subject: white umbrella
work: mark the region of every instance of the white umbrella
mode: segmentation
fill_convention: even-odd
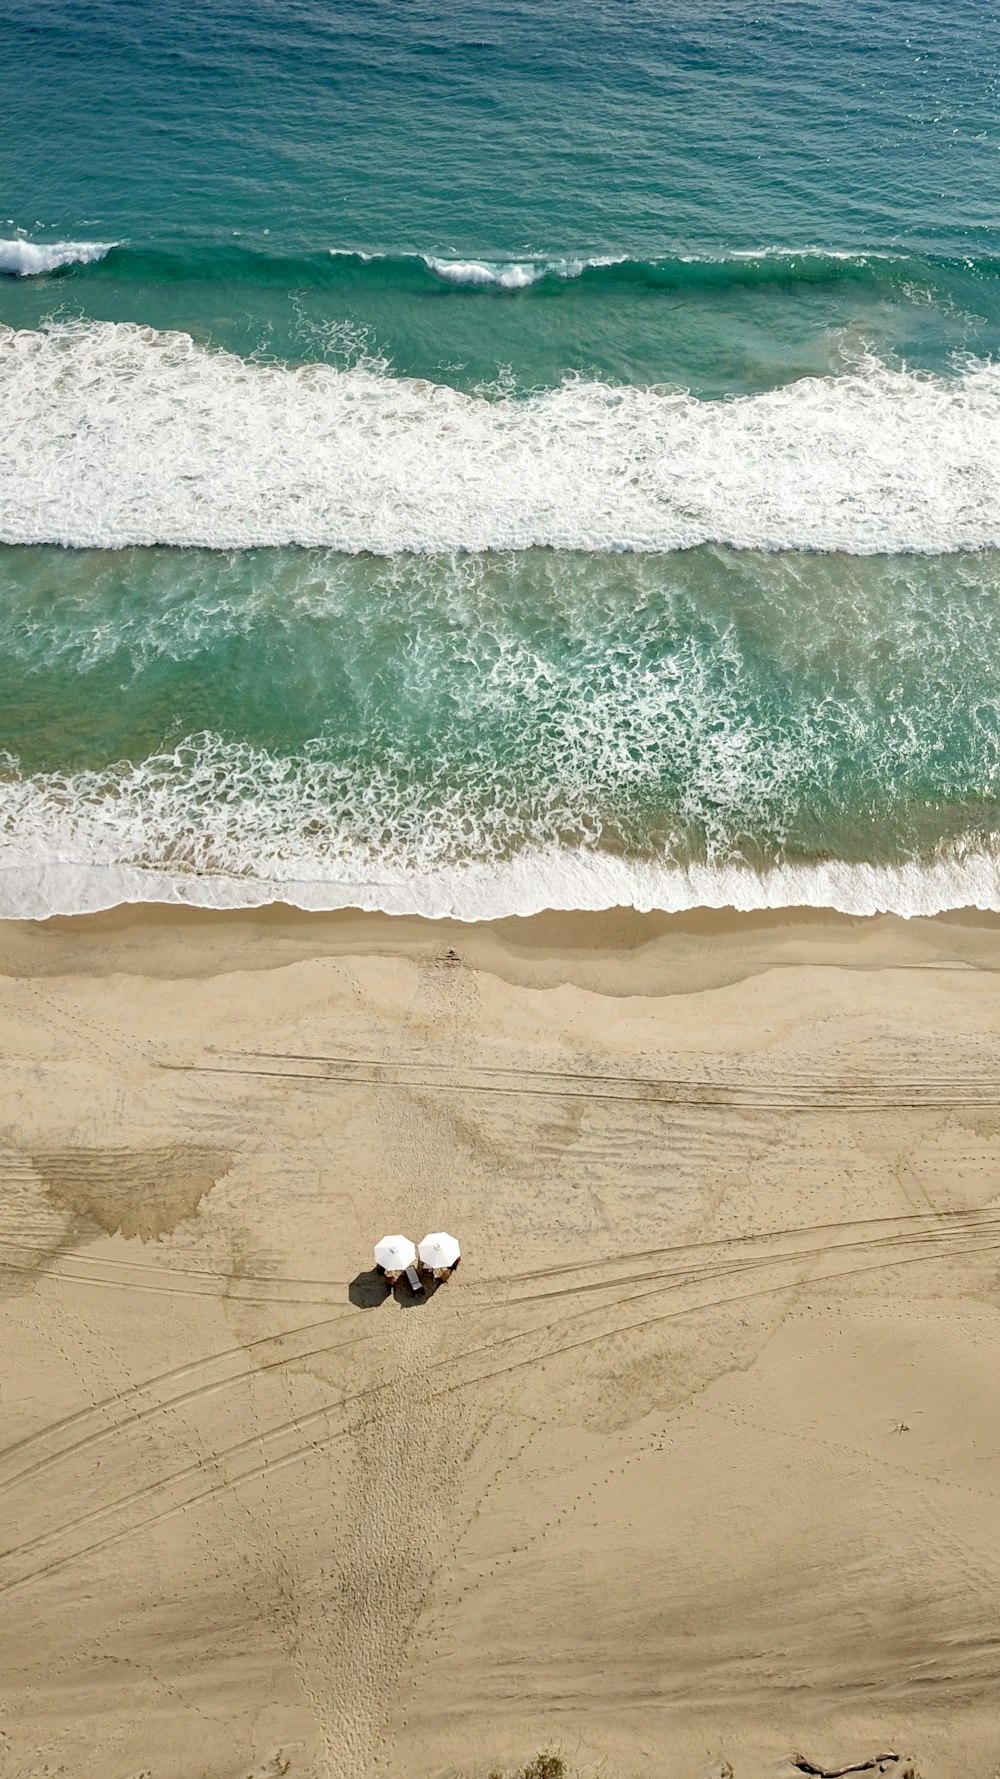
[[[411,1240],[403,1235],[389,1235],[382,1238],[374,1247],[375,1264],[388,1273],[402,1272],[416,1263],[417,1251]]]
[[[421,1265],[429,1271],[450,1270],[460,1258],[460,1246],[456,1238],[444,1231],[425,1236],[418,1248]]]

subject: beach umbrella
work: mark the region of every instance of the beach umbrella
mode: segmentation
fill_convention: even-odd
[[[429,1271],[450,1270],[460,1258],[460,1247],[457,1239],[444,1231],[425,1236],[419,1245],[419,1254],[421,1265]]]
[[[403,1235],[387,1235],[375,1244],[374,1252],[375,1264],[388,1273],[402,1272],[416,1263],[417,1251],[411,1240]]]

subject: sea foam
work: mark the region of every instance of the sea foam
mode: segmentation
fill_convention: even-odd
[[[0,274],[19,277],[42,275],[73,264],[89,264],[102,260],[116,243],[82,242],[64,242],[36,243],[20,238],[0,240]]]
[[[537,820],[512,851],[490,844],[489,822],[474,847],[467,831],[476,821],[466,801],[453,797],[432,817],[416,797],[413,812],[371,770],[371,784],[310,752],[296,761],[204,734],[145,760],[77,771],[21,774],[14,758],[0,758],[0,918],[32,918],[91,911],[129,902],[175,902],[204,907],[252,907],[280,901],[315,911],[348,907],[473,921],[532,914],[545,909],[600,910],[616,906],[673,912],[701,906],[749,911],[807,904],[854,914],[928,915],[963,906],[1000,911],[1000,855],[982,842],[956,841],[916,858],[891,861],[792,858],[757,867],[727,850],[692,860],[678,854],[636,856],[588,842],[568,844],[552,836],[562,823]]]
[[[290,542],[372,552],[520,549],[535,545],[598,551],[666,551],[710,541],[760,549],[840,550],[859,553],[973,550],[1000,543],[1000,366],[980,362],[947,379],[894,369],[870,358],[837,377],[805,378],[775,391],[723,401],[699,400],[678,389],[622,387],[580,380],[528,397],[469,396],[448,386],[391,376],[382,367],[266,364],[197,346],[187,335],[128,324],[69,323],[34,331],[0,328],[0,541],[108,547],[157,543],[227,548]]]
[[[280,903],[315,912],[347,908],[472,922],[531,915],[548,910],[598,912],[625,906],[641,912],[683,912],[694,908],[731,909],[741,912],[815,906],[859,917],[889,912],[908,919],[963,908],[1000,912],[1000,858],[984,852],[891,866],[831,859],[817,863],[784,863],[759,872],[743,865],[652,865],[582,850],[524,854],[502,865],[468,862],[430,873],[360,871],[336,879],[181,872],[165,863],[134,864],[83,855],[38,857],[5,846],[0,861],[0,918],[35,919],[100,911],[125,904],[172,904],[211,909],[260,907]]]

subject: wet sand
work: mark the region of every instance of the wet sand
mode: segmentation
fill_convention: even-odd
[[[821,915],[549,916],[476,927],[355,915],[221,915],[152,910],[0,928],[0,1346],[4,1355],[0,1480],[4,1774],[157,1779],[358,1779],[481,1776],[557,1746],[578,1770],[637,1779],[754,1779],[897,1756],[883,1770],[930,1779],[993,1779],[1000,1755],[996,1605],[1000,1583],[1000,1470],[996,1370],[1000,1316],[1000,921],[972,914],[909,923]],[[368,1273],[375,1236],[445,1227],[463,1240],[462,1268],[424,1303],[385,1294]]]

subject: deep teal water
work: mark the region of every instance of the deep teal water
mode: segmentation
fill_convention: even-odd
[[[156,7],[144,0],[0,0],[0,40],[13,70],[0,115],[0,403],[0,905],[10,913],[173,893],[220,901],[277,896],[488,913],[558,902],[833,899],[852,907],[1000,902],[994,806],[1000,726],[1000,210],[996,199],[1000,14],[979,0],[648,4],[271,4]]]
[[[673,252],[816,244],[844,249],[899,244],[944,253],[996,246],[995,176],[1000,19],[988,0],[769,0],[681,0],[681,4],[465,0],[409,3],[215,0],[165,7],[148,0],[4,0],[1,20],[8,68],[3,121],[7,206],[17,223],[75,235],[82,224],[143,245],[220,246],[233,237],[294,253],[331,246],[489,256],[622,252],[647,258]]]

